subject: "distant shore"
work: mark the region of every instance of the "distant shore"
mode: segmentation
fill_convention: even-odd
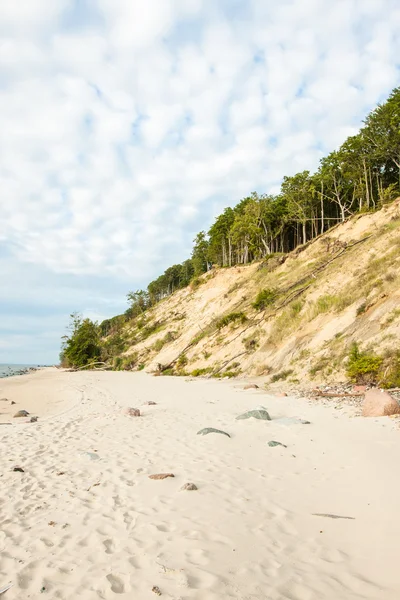
[[[32,373],[44,367],[37,365],[8,364],[0,364],[0,378],[4,378]]]
[[[13,584],[6,597],[42,600],[43,596],[88,600],[92,598],[155,598],[159,590],[165,598],[207,600],[254,598],[260,600],[304,599],[395,600],[400,597],[397,551],[400,529],[397,517],[400,486],[396,475],[400,457],[400,434],[397,421],[386,417],[379,419],[356,418],[356,409],[349,406],[340,411],[312,400],[273,396],[260,389],[244,390],[245,381],[223,381],[151,376],[144,373],[118,372],[70,372],[50,367],[25,376],[0,379],[0,450],[3,459],[0,492],[2,512],[1,549],[7,540],[7,551],[0,556],[0,585]],[[271,420],[236,417],[262,406],[268,411]],[[198,434],[203,428],[212,428],[228,433]],[[127,408],[139,409],[141,416],[129,416]],[[149,475],[170,474],[164,479],[152,480]],[[20,410],[29,413],[24,417],[14,417]]]

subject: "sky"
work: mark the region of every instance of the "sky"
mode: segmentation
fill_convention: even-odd
[[[189,257],[195,233],[208,228],[224,207],[231,206],[252,192],[277,193],[282,177],[305,169],[316,170],[320,158],[334,149],[359,128],[365,115],[400,83],[400,3],[394,0],[128,0],[0,0],[0,363],[57,363],[61,340],[73,310],[98,321],[127,310],[126,293],[144,287],[168,267]]]

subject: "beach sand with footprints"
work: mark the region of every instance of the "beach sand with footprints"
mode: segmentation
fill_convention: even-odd
[[[48,369],[29,375],[0,381],[0,450],[0,590],[13,584],[1,597],[6,600],[25,599],[130,599],[219,600],[223,599],[264,600],[398,600],[400,593],[398,554],[400,536],[399,501],[400,433],[396,419],[357,417],[353,406],[340,411],[312,400],[272,396],[259,389],[243,390],[244,382],[155,377],[140,373],[110,372],[71,373]],[[251,410],[259,411],[246,419],[236,418]],[[272,420],[254,418],[263,414],[263,406]],[[20,410],[27,410],[27,417],[12,417]],[[197,432],[210,427],[229,434],[214,432]]]

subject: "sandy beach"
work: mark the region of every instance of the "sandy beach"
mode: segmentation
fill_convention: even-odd
[[[400,593],[397,552],[400,538],[398,466],[400,462],[400,433],[396,419],[368,419],[354,416],[351,408],[342,411],[307,400],[271,396],[260,390],[244,390],[242,381],[189,380],[123,372],[71,373],[48,369],[29,375],[0,381],[0,413],[0,431],[1,454],[0,517],[0,589],[11,583],[4,599],[153,599],[160,593],[165,599],[322,600],[398,600]],[[239,415],[262,404],[273,420],[235,419]],[[40,418],[34,424],[11,416],[21,408]],[[231,437],[216,433],[196,435],[204,427],[213,427],[229,433]],[[126,416],[126,407],[140,408],[141,417]],[[161,473],[175,474],[163,480],[152,480],[148,476]],[[310,421],[309,425],[284,420],[288,416]],[[186,483],[196,484],[197,491],[181,490]],[[268,441],[278,441],[286,446],[268,447]]]

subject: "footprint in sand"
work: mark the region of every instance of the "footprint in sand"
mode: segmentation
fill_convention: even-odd
[[[112,554],[114,551],[114,544],[113,540],[109,539],[108,539],[104,541],[103,544],[104,545],[106,554]]]
[[[108,574],[110,575],[107,575],[107,580],[110,582],[111,586],[111,590],[115,593],[120,594],[124,593],[125,589],[125,587],[123,581],[118,577],[112,574]]]

